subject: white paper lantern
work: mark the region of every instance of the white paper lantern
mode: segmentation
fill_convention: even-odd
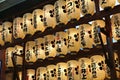
[[[66,9],[67,7],[67,12],[68,18],[69,20],[74,19],[75,19],[79,20],[80,18],[80,6],[79,2],[80,4],[79,0],[66,0],[66,7],[67,5]]]
[[[3,37],[4,39],[3,32],[4,34],[3,30],[2,25],[0,25],[0,45],[3,46],[4,44],[4,40]]]
[[[35,9],[32,14],[33,21],[32,19],[33,23],[33,27],[35,28],[35,32],[39,31],[42,32],[45,30],[44,23],[43,22],[44,18],[44,14],[43,10],[39,9]]]
[[[91,60],[88,58],[80,58],[79,60],[80,72],[81,76],[80,74],[80,80],[92,80],[92,76],[91,65]]]
[[[23,18],[19,17],[18,17],[14,19],[13,22],[13,35],[15,39],[19,38],[23,39],[25,36],[25,34],[23,30]]]
[[[67,63],[61,62],[56,65],[57,73],[57,80],[68,80],[68,76],[66,75],[68,75],[67,72],[68,74],[67,67]]]
[[[67,24],[68,20],[68,18],[66,8],[66,4],[65,0],[60,0],[56,1],[54,5],[54,8],[55,12],[54,10],[56,21],[57,24],[64,24],[62,23]]]
[[[27,80],[34,80],[35,78],[35,70],[33,69],[28,69],[27,72]]]
[[[18,72],[18,74],[19,80],[22,80],[22,72]]]
[[[44,14],[44,25],[46,29],[49,28],[55,28],[56,24],[54,13],[54,6],[50,4],[47,5],[46,4],[43,8]]]
[[[105,66],[105,61],[103,57],[99,55],[95,55],[91,57],[91,61],[92,63],[91,62],[92,66],[92,74],[93,80],[104,80],[105,78],[105,69],[104,64]]]
[[[33,28],[32,18],[32,14],[30,13],[25,13],[23,16],[23,30],[26,35],[28,34],[33,35],[35,31],[34,26]]]
[[[94,0],[80,0],[80,8],[82,15],[90,14],[93,15],[95,11],[95,5]]]
[[[71,28],[67,30],[68,36],[68,50],[72,52],[78,52],[80,49],[80,45],[81,47],[80,42],[80,37],[79,39],[80,34],[78,29],[74,28]]]
[[[44,50],[45,46],[44,48],[45,44],[45,41],[44,40],[46,39],[42,38],[38,38],[36,39],[35,40],[35,53],[38,61],[39,60],[44,60],[46,58],[45,53],[45,48]]]
[[[65,56],[67,54],[68,50],[67,46],[68,48],[68,34],[65,32],[56,32],[55,41],[56,50],[58,55],[61,56]]]
[[[68,68],[68,80],[80,80],[80,76],[79,78],[80,75],[79,68],[79,62],[75,60],[71,60],[67,62]]]
[[[25,56],[26,62],[32,63],[36,61],[35,46],[35,42],[34,41],[30,41],[26,43],[25,52]]]

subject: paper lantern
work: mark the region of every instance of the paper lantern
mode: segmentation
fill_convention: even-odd
[[[79,69],[79,65],[78,61],[74,60],[71,60],[67,62],[68,68],[68,80],[80,80],[80,76],[79,78],[80,74]]]
[[[28,69],[27,72],[27,80],[34,80],[35,78],[35,70],[33,69]]]
[[[43,15],[44,17],[44,13],[43,10],[39,9],[35,9],[32,14],[33,21],[32,19],[33,23],[33,27],[35,28],[35,32],[39,31],[42,32],[45,30],[44,23],[43,24],[44,19]]]
[[[80,49],[80,42],[79,35],[80,37],[79,30],[75,28],[71,28],[67,30],[68,36],[68,50],[72,52],[78,52]]]
[[[34,41],[30,41],[26,43],[25,52],[25,56],[26,62],[32,63],[36,61],[35,46],[35,42]]]
[[[80,8],[82,15],[90,14],[93,15],[95,11],[95,5],[94,0],[80,0]]]
[[[66,5],[68,18],[70,20],[74,19],[79,20],[80,18],[80,6],[79,2],[80,4],[79,0],[66,0]]]
[[[43,8],[44,14],[44,25],[46,29],[49,28],[47,29],[51,28],[55,28],[56,24],[54,13],[54,6],[50,4],[47,5],[46,4]]]
[[[57,80],[56,71],[56,66],[54,65],[48,65],[47,67],[48,79],[49,80]]]
[[[68,75],[67,72],[68,74],[67,67],[67,63],[61,62],[56,65],[57,73],[57,80],[68,80],[68,76],[66,75]]]
[[[4,39],[3,32],[4,34],[3,30],[2,25],[0,25],[0,45],[3,46],[4,44]]]
[[[120,13],[113,15],[111,19],[112,29],[113,38],[116,40],[119,40],[120,38]]]
[[[25,36],[25,34],[23,30],[23,18],[19,17],[18,17],[14,19],[13,22],[13,35],[15,39],[19,38],[23,39]]]
[[[45,56],[48,58],[52,58],[56,56],[56,52],[55,43],[55,36],[53,35],[47,35],[44,37],[45,41]]]
[[[80,79],[78,80],[92,80],[92,76],[91,65],[91,60],[88,58],[80,58],[79,61],[80,72],[81,76],[80,74]]]
[[[36,39],[35,40],[35,53],[38,60],[44,60],[46,58],[45,53],[45,48],[44,50],[45,46],[44,48],[45,44],[44,38],[38,38]]]
[[[56,32],[55,41],[56,50],[58,55],[61,56],[65,56],[67,54],[68,50],[67,46],[68,48],[68,34],[65,32]]]
[[[54,10],[56,21],[57,24],[67,24],[68,20],[68,18],[66,8],[66,4],[65,0],[60,0],[56,1],[54,5],[54,8],[55,12]]]
[[[22,72],[18,72],[18,74],[19,80],[22,80]]]
[[[36,80],[47,80],[47,71],[46,67],[40,67],[37,69],[36,76]]]
[[[32,14],[30,13],[25,13],[23,16],[23,30],[26,35],[33,35],[35,30],[33,26],[32,19]]]
[[[83,24],[79,26],[80,38],[81,49],[82,48],[92,48],[93,43],[92,32],[92,27],[88,24]]]
[[[91,60],[92,64],[91,62],[92,66],[92,74],[93,80],[104,80],[105,78],[105,68],[104,70],[105,66],[104,68],[105,62],[105,61],[103,57],[99,55],[95,55],[91,57]]]

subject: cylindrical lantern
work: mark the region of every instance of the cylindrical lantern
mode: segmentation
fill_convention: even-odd
[[[79,69],[79,65],[78,61],[74,60],[71,60],[67,62],[68,68],[68,80],[80,80],[80,76],[79,78],[80,74]]]
[[[80,58],[79,60],[80,74],[80,80],[92,80],[92,76],[91,65],[91,60],[88,58]]]
[[[46,29],[49,28],[53,28],[57,25],[56,24],[54,13],[54,6],[50,4],[47,4],[49,5],[45,5],[43,8],[44,14],[44,25]]]
[[[80,45],[81,47],[80,42],[80,37],[79,39],[80,34],[78,29],[74,28],[71,28],[67,30],[68,36],[68,50],[72,52],[78,52],[80,49]]]
[[[33,69],[28,69],[27,72],[27,80],[34,80],[35,78],[35,70]]]
[[[105,78],[105,69],[104,64],[105,66],[105,61],[103,57],[99,55],[95,55],[91,57],[91,61],[92,67],[91,65],[92,69],[92,76],[93,80],[104,80]]]
[[[79,20],[80,18],[80,6],[79,2],[80,4],[79,0],[66,0],[66,5],[68,18],[70,20],[74,19]]]
[[[80,8],[82,15],[90,14],[93,15],[95,11],[95,5],[94,0],[80,0]]]
[[[30,13],[25,13],[23,16],[23,30],[26,35],[28,34],[33,35],[35,30],[33,26],[32,19],[32,14]]]
[[[30,41],[26,43],[25,50],[25,56],[26,62],[32,63],[36,61],[35,46],[35,42],[34,41]]]
[[[3,46],[4,44],[4,37],[3,32],[4,34],[3,29],[1,24],[0,27],[0,45]]]
[[[48,58],[52,58],[56,56],[55,41],[55,36],[53,35],[47,35],[44,37],[45,41],[45,56]]]
[[[25,36],[25,34],[23,30],[23,18],[19,17],[18,17],[14,19],[13,24],[13,35],[15,39],[19,38],[23,39]]]
[[[35,53],[38,61],[39,60],[44,60],[46,58],[45,53],[45,48],[44,50],[45,42],[44,40],[46,39],[42,38],[38,38],[36,39],[35,40]]]
[[[111,19],[112,29],[113,38],[116,40],[119,40],[120,38],[120,13],[113,15]]]
[[[35,9],[32,14],[32,19],[33,17],[32,23],[33,21],[33,27],[35,28],[35,32],[39,31],[42,32],[45,30],[44,23],[43,24],[44,19],[43,15],[44,17],[44,13],[43,10],[39,9]]]
[[[57,74],[56,70],[56,66],[54,65],[48,65],[47,68],[48,80],[57,80],[57,79],[56,72]]]
[[[18,72],[19,80],[22,80],[22,72]]]
[[[68,20],[68,18],[66,8],[66,4],[65,0],[60,0],[56,1],[54,5],[54,8],[55,12],[54,10],[56,21],[57,24],[67,24]]]
[[[92,48],[93,43],[92,32],[92,27],[88,24],[83,24],[79,26],[80,38],[81,49],[82,48]]]
[[[65,32],[56,32],[55,41],[56,50],[58,55],[61,56],[61,57],[66,55],[68,51],[68,47],[67,49],[68,45],[68,34]]]
[[[67,72],[68,74],[67,67],[67,63],[61,62],[56,65],[57,73],[57,80],[68,80],[68,76],[66,75],[68,75]]]

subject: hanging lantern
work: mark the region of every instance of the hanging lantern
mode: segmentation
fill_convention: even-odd
[[[104,70],[105,66],[104,68],[105,62],[105,61],[103,57],[99,55],[95,55],[91,57],[91,63],[92,61],[91,65],[92,64],[91,68],[92,66],[92,74],[93,80],[104,80],[105,78],[105,68]]]
[[[28,69],[27,72],[27,80],[34,80],[35,78],[35,70],[33,69]]]
[[[23,15],[23,30],[26,35],[29,35],[27,34],[32,35],[33,35],[35,30],[33,26],[32,19],[32,14],[31,13],[27,13]]]
[[[35,42],[34,41],[30,41],[26,43],[25,52],[25,58],[27,62],[32,63],[36,61],[35,46]]]
[[[79,26],[80,38],[81,49],[82,48],[92,48],[93,43],[92,32],[92,27],[88,24],[83,24]]]
[[[43,60],[47,57],[45,55],[45,51],[44,47],[45,43],[44,38],[38,38],[36,39],[35,40],[35,53],[38,60]]]
[[[50,4],[47,5],[46,4],[43,8],[44,14],[44,25],[46,29],[49,28],[55,28],[56,24],[54,13],[54,6]]]
[[[55,36],[53,35],[48,35],[44,37],[45,41],[45,56],[50,59],[56,56],[55,41]]]
[[[22,80],[22,72],[18,72],[19,80]]]
[[[44,23],[43,24],[44,16],[43,18],[44,14],[43,10],[39,9],[35,9],[32,14],[32,16],[33,20],[32,20],[34,28],[35,28],[35,32],[39,31],[42,32],[45,30]]]
[[[112,29],[113,38],[116,40],[119,40],[120,38],[120,13],[113,15],[111,19]]]
[[[65,0],[59,0],[57,1],[56,1],[54,5],[54,11],[55,9],[54,13],[55,11],[55,16],[57,24],[67,24],[68,20],[68,18],[66,8],[66,4]]]
[[[67,72],[68,74],[67,68],[67,64],[63,62],[61,62],[56,65],[57,73],[57,80],[67,80],[68,79]]]
[[[71,60],[67,62],[68,68],[68,80],[80,80],[80,78],[79,75],[80,77],[79,66],[78,61],[74,60]]]
[[[68,34],[68,50],[72,52],[78,52],[80,49],[80,41],[79,37],[80,33],[79,35],[79,30],[75,28],[70,28],[70,30],[69,28],[67,32]]]
[[[88,58],[80,58],[79,60],[80,72],[81,76],[80,74],[80,80],[92,80],[92,76],[91,67],[91,60]]]
[[[80,4],[79,0],[66,0],[66,4],[67,8],[66,6],[67,9],[67,13],[69,21],[70,20],[74,19],[79,20],[80,18],[80,6],[79,2]]]
[[[47,66],[48,79],[49,80],[57,80],[56,71],[56,66],[54,65],[51,65]]]
[[[59,56],[61,56],[61,57],[66,55],[68,51],[67,46],[68,48],[68,34],[65,32],[56,32],[55,42],[56,41],[55,43],[57,44],[55,44],[56,48],[56,50]]]
[[[24,32],[23,31],[23,18],[19,17],[18,17],[14,19],[13,24],[13,35],[15,39],[19,38],[23,39],[25,36]]]
[[[4,40],[3,37],[4,39],[3,32],[4,34],[3,30],[2,25],[0,25],[0,45],[3,46],[4,44]]]

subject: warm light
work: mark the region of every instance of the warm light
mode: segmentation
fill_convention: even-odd
[[[4,39],[3,32],[4,34],[3,30],[2,25],[0,25],[0,45],[3,46],[4,44]]]
[[[18,72],[19,80],[22,80],[22,72]]]
[[[34,80],[35,78],[35,70],[33,69],[28,69],[27,72],[27,80]]]

